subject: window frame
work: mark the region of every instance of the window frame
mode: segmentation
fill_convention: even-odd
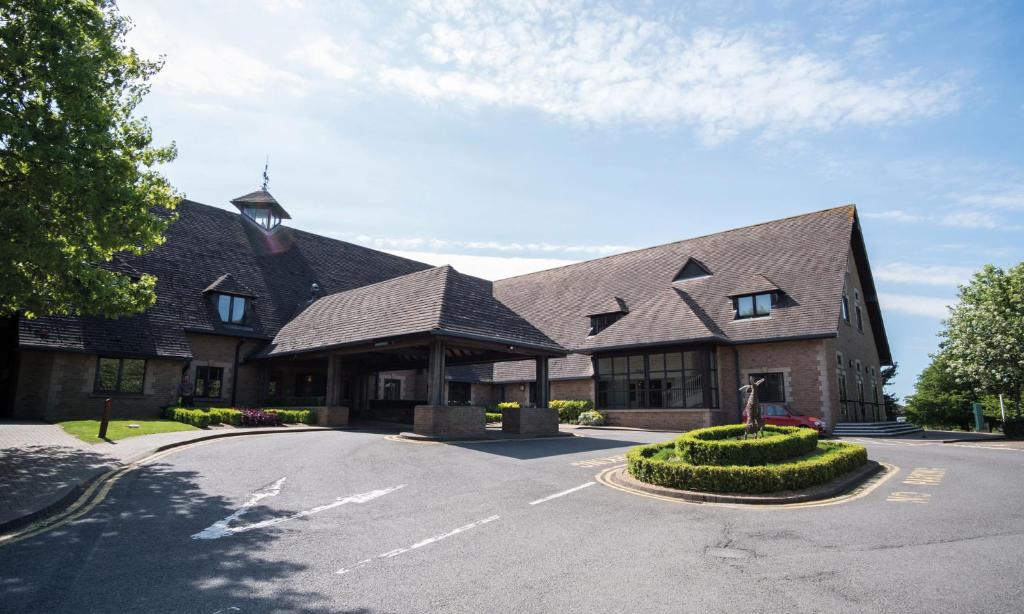
[[[587,336],[594,336],[605,330],[622,318],[626,314],[623,312],[611,312],[607,313],[590,315],[590,328]]]
[[[849,297],[845,292],[842,297],[841,304],[841,314],[843,321],[848,325],[852,324],[851,323],[849,305]]]
[[[197,365],[193,379],[193,397],[204,399],[218,399],[222,398],[224,390],[224,367],[220,367],[211,365]],[[210,395],[209,392],[211,378],[208,375],[211,370],[219,371],[219,377],[215,380],[219,382],[217,395]],[[203,384],[203,390],[199,391],[200,373],[201,369],[206,372],[207,376],[202,378]]]
[[[715,347],[669,347],[652,349],[645,352],[618,352],[598,355],[593,358],[595,397],[600,408],[620,410],[667,409],[716,409],[720,407],[717,357]],[[701,402],[692,405],[687,399],[687,390],[694,391],[699,384]],[[677,386],[664,386],[665,382],[677,381]],[[696,354],[695,359],[688,360],[687,354]],[[671,358],[678,357],[678,366]],[[604,369],[603,364],[611,369]]]
[[[777,302],[777,292],[761,292],[757,293],[740,295],[733,297],[734,320],[752,319],[770,317],[773,310]],[[768,306],[767,311],[759,312],[758,297],[768,297]],[[742,315],[741,310],[741,302],[749,298],[751,311],[749,315]]]
[[[401,397],[402,380],[397,378],[384,378],[382,386],[382,400],[388,400],[390,401],[401,400],[402,396]],[[393,396],[389,396],[389,389],[393,389]]]
[[[862,333],[864,332],[863,319],[863,315],[862,310],[860,305],[856,305],[855,308],[857,327],[858,331]]]
[[[249,297],[221,292],[215,294],[215,307],[221,323],[235,325],[247,325],[249,317],[249,304],[251,299]],[[221,298],[228,298],[227,309],[229,319],[225,320],[221,311]],[[232,319],[235,311],[235,305],[239,300],[242,305],[242,309],[241,318],[237,321]]]
[[[759,388],[758,401],[765,403],[779,403],[784,404],[787,402],[786,398],[785,377],[785,373],[781,371],[768,372],[752,373],[748,374],[748,383],[752,383],[757,380],[763,378],[766,380],[765,384],[768,383],[769,376],[777,376],[780,380],[778,389],[781,395],[780,399],[771,398],[771,399],[763,397],[763,391],[767,390],[767,386],[763,385]]]
[[[93,393],[97,394],[112,395],[144,395],[146,378],[148,366],[148,359],[142,358],[105,356],[97,356],[96,367],[94,377],[94,384]],[[138,361],[142,362],[142,374],[140,380],[140,387],[138,391],[132,390],[123,390],[124,365],[125,361]],[[114,360],[118,362],[118,367],[115,387],[112,389],[105,389],[100,387],[100,381],[101,365],[104,360]]]

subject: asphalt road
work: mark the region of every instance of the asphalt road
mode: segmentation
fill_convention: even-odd
[[[334,432],[276,435],[222,440],[185,448],[124,476],[94,510],[78,520],[35,537],[0,547],[0,609],[4,612],[548,612],[715,612],[756,611],[779,612],[1010,612],[1024,609],[1024,451],[1020,447],[904,441],[868,442],[871,457],[900,469],[863,497],[835,505],[784,509],[742,509],[666,501],[621,492],[593,482],[597,473],[616,464],[628,446],[670,438],[667,434],[629,431],[586,431],[586,437],[457,445],[435,445],[390,441],[380,432]]]

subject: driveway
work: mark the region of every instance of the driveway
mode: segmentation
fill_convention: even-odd
[[[99,505],[80,519],[37,536],[0,547],[0,589],[5,612],[311,612],[770,611],[1013,611],[1024,599],[1019,579],[1024,540],[1024,499],[1019,480],[1024,451],[1014,447],[901,441],[869,442],[870,456],[900,469],[867,495],[838,505],[782,509],[741,509],[665,501],[625,493],[594,482],[597,472],[620,463],[628,446],[670,438],[669,434],[634,431],[581,431],[584,437],[455,445],[400,442],[372,432],[324,432],[223,440],[187,447],[123,476]]]

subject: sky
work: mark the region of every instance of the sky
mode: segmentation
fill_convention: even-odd
[[[910,395],[916,377],[938,346],[938,331],[960,285],[985,263],[1007,267],[1024,260],[1024,5],[1013,2],[812,1],[706,2],[385,1],[222,0],[218,2],[120,1],[120,9],[136,24],[128,42],[145,57],[166,61],[139,112],[148,117],[157,144],[176,143],[179,158],[161,170],[184,196],[216,207],[257,188],[268,156],[271,191],[292,216],[292,226],[494,279],[850,203],[857,203],[894,359],[901,365],[893,392]]]

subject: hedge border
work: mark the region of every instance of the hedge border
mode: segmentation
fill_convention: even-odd
[[[673,447],[675,442],[671,441],[631,448],[626,455],[629,474],[640,481],[664,487],[705,492],[754,494],[798,490],[826,483],[867,463],[867,449],[859,445],[835,442],[821,442],[817,447],[823,454],[774,465],[750,466],[729,466],[695,465],[676,460],[670,461],[652,458],[664,449]]]
[[[738,440],[732,438],[742,435],[745,431],[744,425],[727,425],[692,430],[678,437],[674,442],[676,453],[680,459],[692,465],[713,465],[717,466],[738,465],[754,466],[780,462],[810,454],[818,447],[818,432],[812,429],[780,426],[765,426],[763,431],[767,436],[752,439]]]

